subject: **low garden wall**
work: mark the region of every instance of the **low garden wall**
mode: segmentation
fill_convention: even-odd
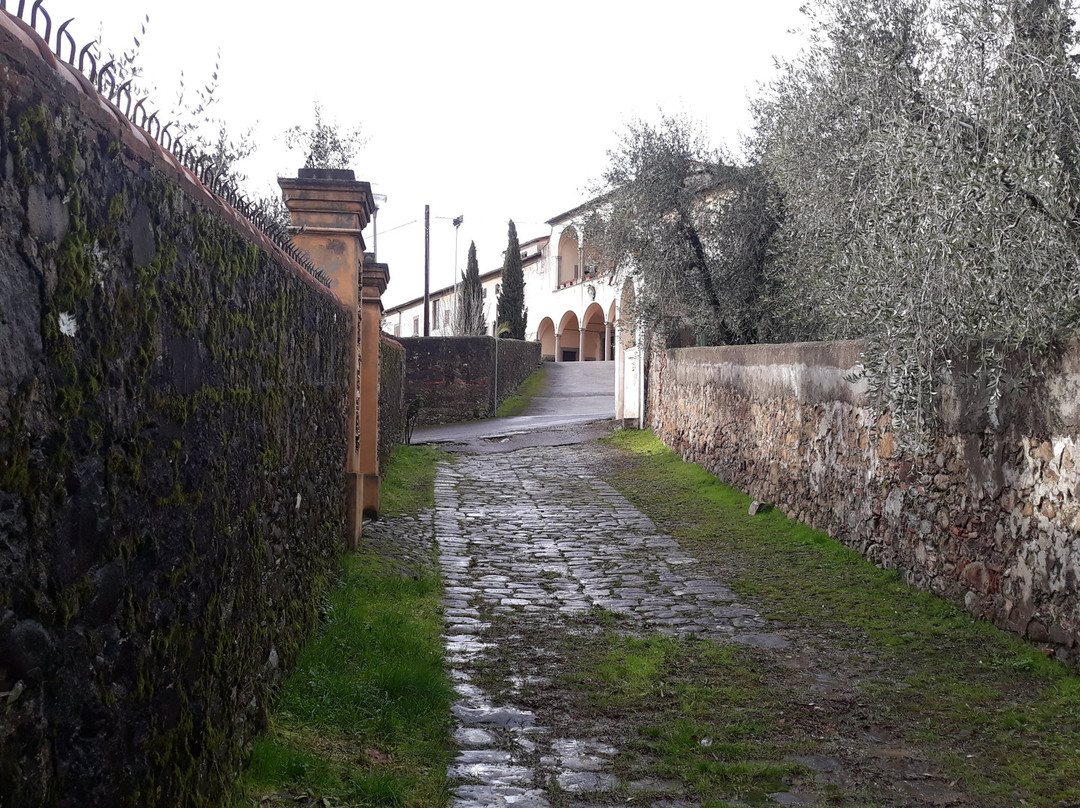
[[[495,408],[494,393],[497,374],[498,378],[498,398],[500,402],[511,394],[541,363],[540,342],[499,339],[481,337],[423,337],[401,338],[400,342],[406,352],[405,405],[421,396],[423,401],[417,424],[431,424],[473,420],[491,416]],[[496,352],[498,357],[498,371],[496,375]]]
[[[905,457],[898,453],[889,415],[870,405],[862,385],[850,380],[861,350],[859,343],[847,343],[677,349],[657,352],[652,361],[649,396],[650,424],[661,439],[688,460],[699,463],[725,481],[838,538],[880,566],[899,570],[909,583],[961,602],[973,613],[1075,659],[1080,630],[1080,597],[1077,592],[1080,516],[1080,345],[1072,340],[1047,364],[1038,384],[1001,401],[998,424],[987,424],[979,392],[959,385],[944,392],[941,408],[943,427],[933,437],[933,450],[924,456]]]

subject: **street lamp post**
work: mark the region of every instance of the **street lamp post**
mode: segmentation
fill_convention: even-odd
[[[379,210],[387,201],[387,195],[375,193],[373,197],[375,204],[375,208],[372,215],[373,231],[373,253],[377,259],[377,214]]]
[[[461,303],[460,298],[460,279],[458,269],[458,239],[459,229],[463,221],[463,215],[459,215],[452,220],[453,225],[455,229],[455,251],[454,274],[454,314],[455,320],[460,319],[460,307]]]

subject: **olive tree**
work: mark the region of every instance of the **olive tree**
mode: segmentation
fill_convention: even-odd
[[[1062,329],[1077,326],[1080,265],[1078,212],[1080,96],[1072,53],[1075,42],[1068,3],[1053,0],[821,0],[811,16],[809,44],[801,55],[787,64],[757,104],[757,148],[763,170],[783,200],[784,218],[776,234],[773,273],[784,284],[787,318],[807,334],[865,339],[864,369],[873,391],[892,414],[907,449],[921,449],[944,385],[955,375],[957,358],[966,358],[986,390],[990,424],[997,422],[996,406],[1009,384],[1022,384]],[[1007,354],[1021,358],[1011,377],[1004,372]]]
[[[295,125],[286,132],[285,141],[288,148],[301,150],[304,154],[304,168],[347,169],[366,140],[360,127],[349,129],[340,127],[325,119],[321,105],[316,103],[314,107],[314,116],[310,128],[299,125]]]
[[[752,342],[762,339],[760,307],[767,294],[766,259],[779,212],[778,201],[764,175],[754,167],[735,167],[709,144],[700,127],[689,118],[663,115],[658,125],[639,120],[629,124],[616,148],[608,152],[609,164],[596,191],[598,205],[584,223],[586,241],[605,263],[636,282],[635,315],[643,326],[667,334],[690,329],[699,343],[724,344]]]

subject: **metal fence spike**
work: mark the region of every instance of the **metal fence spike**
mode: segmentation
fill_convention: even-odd
[[[147,118],[147,114],[144,108],[144,104],[148,99],[144,97],[137,101],[129,117],[131,118],[132,122],[144,129],[146,129],[145,123]],[[139,121],[138,115],[141,110],[143,118],[142,122]]]
[[[115,60],[110,60],[97,71],[96,85],[98,90],[107,98],[111,97],[112,91],[115,87],[116,79],[112,72],[112,67],[116,64]],[[112,81],[109,91],[105,90],[104,84],[106,76]]]
[[[75,59],[76,43],[73,37],[66,30],[68,26],[74,19],[74,17],[68,19],[60,25],[57,31],[55,53],[58,58],[70,65],[74,66]],[[64,36],[70,45],[70,57],[65,60],[62,54]]]
[[[46,43],[50,42],[52,25],[50,16],[42,6],[43,0],[35,0],[31,10],[30,26],[36,31],[37,19],[37,15],[39,11],[45,19],[45,32],[42,38]],[[22,14],[22,3],[20,3],[20,18]]]
[[[114,93],[110,99],[119,107],[123,96],[126,96],[126,105],[123,110],[125,117],[130,119],[131,115],[131,105],[132,101],[131,86],[133,79],[129,79],[116,88]]]
[[[97,66],[97,61],[91,50],[95,43],[91,42],[82,48],[79,53],[79,62],[78,67],[79,71],[87,75],[92,84],[96,82]],[[91,64],[91,68],[88,74],[84,67],[84,60],[88,58]]]

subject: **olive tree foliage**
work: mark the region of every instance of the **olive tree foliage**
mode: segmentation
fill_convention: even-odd
[[[1080,86],[1072,54],[1075,44],[1069,0],[820,0],[811,16],[808,47],[788,64],[756,104],[758,128],[755,150],[763,172],[782,199],[785,215],[775,235],[769,272],[783,287],[773,302],[795,336],[865,339],[864,370],[871,390],[892,416],[905,449],[923,450],[939,397],[963,360],[984,387],[989,425],[997,426],[997,404],[1012,385],[1024,385],[1062,330],[1080,325]],[[1006,374],[1006,357],[1017,363]]]
[[[171,103],[156,108],[161,125],[167,127],[171,136],[186,147],[194,147],[210,160],[213,173],[226,176],[236,184],[241,184],[248,178],[237,171],[237,163],[255,152],[251,128],[236,134],[231,133],[219,112],[220,88],[220,50],[209,73],[193,81],[181,70],[175,80]],[[168,95],[148,78],[143,67],[144,42],[151,27],[151,16],[146,14],[127,48],[117,53],[105,46],[100,35],[95,42],[94,55],[100,67],[111,62],[110,72],[119,86],[129,82],[132,98],[148,98],[151,110]]]
[[[287,130],[285,140],[288,148],[302,151],[305,155],[304,168],[331,169],[347,169],[366,140],[360,127],[349,129],[342,128],[325,119],[321,105],[316,103],[314,107],[314,116],[310,128],[296,125]]]
[[[699,343],[720,344],[755,342],[762,338],[760,311],[768,282],[763,269],[780,207],[763,174],[754,168],[735,168],[709,145],[699,125],[684,117],[662,115],[658,124],[638,120],[628,125],[616,148],[608,152],[609,164],[596,191],[599,202],[584,224],[586,244],[605,266],[616,268],[618,277],[633,279],[636,289],[633,317],[648,330],[667,335],[691,329]]]
[[[462,274],[454,315],[454,333],[459,336],[484,336],[487,330],[483,307],[483,292],[479,271],[475,242],[470,242],[466,266]]]

